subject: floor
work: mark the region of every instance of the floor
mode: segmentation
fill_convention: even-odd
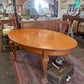
[[[4,48],[3,52],[2,53],[0,49],[0,84],[17,84],[17,83],[14,70],[11,57],[10,58],[10,54],[11,50],[8,48]],[[1,38],[0,37],[0,41],[1,43]],[[1,47],[1,44],[0,45]]]
[[[71,55],[72,55],[78,59],[82,62],[84,63],[84,36],[82,39],[81,35],[78,39],[78,37],[75,37],[76,41],[77,39],[78,45],[73,51],[72,49]]]
[[[0,84],[17,84],[17,83],[14,70],[11,57],[10,58],[10,54],[11,50],[9,48],[5,48],[2,53],[0,50]],[[84,62],[84,38],[79,37],[78,39],[78,37],[74,38],[78,41],[78,44],[77,48],[74,49],[71,53],[71,54],[83,62]]]
[[[2,52],[0,52],[0,84],[17,84],[17,83],[14,70],[11,58],[10,57],[10,53],[9,49],[6,49]]]

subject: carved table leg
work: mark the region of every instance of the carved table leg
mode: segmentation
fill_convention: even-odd
[[[9,41],[9,45],[12,50],[14,55],[13,60],[14,62],[16,59],[16,52],[14,43],[11,41]]]
[[[41,57],[41,63],[43,71],[43,79],[42,80],[43,84],[47,83],[47,65],[49,60],[48,56],[44,51],[43,54]]]

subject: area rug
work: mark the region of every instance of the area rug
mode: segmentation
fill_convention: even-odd
[[[17,57],[16,61],[13,61],[13,63],[14,67],[17,80],[17,84],[42,84],[41,77],[42,79],[42,70],[40,60],[41,55],[33,53],[23,50],[20,50],[15,53],[17,53]],[[65,84],[84,84],[84,64],[79,61],[74,57],[71,55],[69,55],[66,60],[67,60],[72,63],[73,63],[74,67],[74,71],[72,76],[70,80],[67,82],[66,80]],[[13,54],[11,51],[11,56],[13,59]],[[52,65],[48,65],[48,70],[49,68],[49,67]],[[52,84],[48,82],[47,84]]]

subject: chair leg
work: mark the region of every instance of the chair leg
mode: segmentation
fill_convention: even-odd
[[[3,41],[1,37],[1,52],[3,49]]]
[[[9,41],[9,45],[11,49],[12,50],[14,55],[13,60],[14,62],[16,60],[17,54],[16,56],[15,44],[11,41]]]

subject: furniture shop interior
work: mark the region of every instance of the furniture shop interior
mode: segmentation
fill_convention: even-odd
[[[0,0],[0,84],[84,84],[84,0]]]

